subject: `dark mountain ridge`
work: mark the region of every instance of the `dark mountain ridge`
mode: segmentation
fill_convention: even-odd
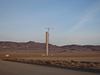
[[[19,42],[21,43],[15,42],[8,42],[4,41],[6,42],[2,41],[0,43],[0,52],[31,52],[35,53],[33,52],[37,53],[41,52],[45,52],[45,47],[46,49],[45,44],[46,43],[38,43],[33,41],[25,42]],[[49,52],[54,53],[59,53],[74,52],[100,52],[100,45],[82,45],[84,46],[80,45],[72,45],[58,46],[50,44],[49,45]]]

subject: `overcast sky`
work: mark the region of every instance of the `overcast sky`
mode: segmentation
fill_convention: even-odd
[[[47,31],[45,28],[49,27],[54,29],[51,29],[49,35],[50,35],[49,40],[50,43],[56,45],[69,45],[73,44],[84,45],[100,45],[100,0],[0,0],[0,41],[6,41],[23,42],[34,41],[44,43],[45,41],[45,32]]]

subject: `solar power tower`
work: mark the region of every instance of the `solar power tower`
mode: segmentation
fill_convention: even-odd
[[[49,31],[50,29],[54,29],[52,28],[45,28],[49,30],[48,31],[46,33],[46,56],[50,55],[49,54]]]

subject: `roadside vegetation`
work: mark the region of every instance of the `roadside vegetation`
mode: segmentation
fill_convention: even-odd
[[[40,54],[42,53],[0,53],[0,59],[2,60],[16,62],[31,64],[42,65],[46,66],[55,67],[66,69],[78,70],[83,71],[93,72],[100,73],[100,58],[99,60],[100,56],[100,53],[96,54],[98,53],[94,54],[96,53],[92,54],[55,54],[52,56],[45,56]]]
[[[82,61],[78,61],[70,60],[72,61],[62,60],[42,60],[38,59],[40,60],[36,59],[32,59],[18,58],[12,58],[6,57],[8,58],[4,58],[3,60],[10,61],[18,62],[31,64],[42,65],[54,67],[57,67],[66,69],[70,69],[77,70],[86,71],[100,73],[100,62],[92,62]]]

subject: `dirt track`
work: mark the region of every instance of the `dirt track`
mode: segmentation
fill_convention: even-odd
[[[5,61],[0,60],[0,75],[74,75],[72,74],[77,75],[100,75],[96,73],[84,72],[79,71],[69,70],[57,68],[44,66],[36,65],[29,64],[19,63],[15,62]]]

